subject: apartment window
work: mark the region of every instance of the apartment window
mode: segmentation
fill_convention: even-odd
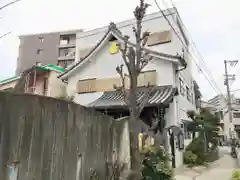
[[[48,85],[48,78],[46,77],[44,77],[43,82],[43,95],[47,95]]]
[[[70,65],[74,63],[74,60],[59,60],[58,63],[58,65],[64,68],[66,68]]]
[[[184,97],[185,95],[185,90],[183,81],[180,77],[179,79],[180,88],[180,92]]]
[[[43,36],[39,36],[38,38],[40,42],[43,42],[44,41],[44,37]]]
[[[60,57],[65,56],[75,56],[75,48],[63,48],[59,50],[59,55]]]
[[[238,112],[239,113],[235,113],[237,112],[233,113],[233,117],[236,118],[240,118],[240,113]]]
[[[70,38],[69,36],[65,35],[63,36],[61,36],[60,44],[62,45],[66,45],[69,44]]]
[[[189,87],[186,86],[186,92],[187,100],[191,102],[191,96]]]
[[[37,49],[37,52],[35,52],[39,55],[41,55],[43,53],[43,49]]]
[[[240,105],[240,99],[236,99],[235,103],[237,104],[235,105]]]

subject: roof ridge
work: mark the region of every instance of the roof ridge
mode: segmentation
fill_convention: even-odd
[[[100,40],[92,49],[86,56],[82,58],[71,66],[64,72],[60,75],[57,77],[60,78],[72,70],[76,67],[82,62],[90,56],[101,44],[110,33],[117,38],[123,41],[125,40],[122,33],[117,27],[115,23],[111,22],[108,27],[108,31],[105,34]],[[181,61],[182,64],[182,60],[181,56],[175,55],[154,51],[148,48],[143,48],[143,50],[148,52],[159,56],[171,58],[175,58]],[[128,41],[127,43],[130,45],[135,47],[136,45],[135,43]]]

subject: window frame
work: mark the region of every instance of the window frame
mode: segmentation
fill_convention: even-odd
[[[186,84],[186,96],[188,101],[191,102],[191,96],[190,89]]]
[[[185,90],[184,83],[181,77],[179,77],[179,84],[180,92],[184,97],[185,95]]]
[[[36,53],[37,55],[41,55],[43,53],[43,49],[37,49]]]
[[[44,37],[43,36],[39,36],[38,38],[41,43],[44,42]]]

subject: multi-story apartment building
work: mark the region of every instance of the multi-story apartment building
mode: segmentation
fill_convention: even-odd
[[[56,32],[36,34],[27,35],[23,35],[19,37],[20,41],[19,50],[19,55],[17,61],[16,75],[18,75],[25,70],[31,67],[38,62],[45,64],[53,64],[58,65],[65,68],[70,64],[74,62],[75,58],[75,52],[76,34],[83,30],[71,30],[73,31],[68,31]]]
[[[147,83],[157,87],[150,99],[140,118],[146,119],[146,115],[150,117],[152,112],[146,112],[150,109],[154,112],[157,108],[156,115],[166,123],[164,127],[169,128],[173,126],[179,127],[185,136],[185,140],[181,139],[176,133],[170,141],[171,151],[173,157],[172,162],[173,167],[179,167],[182,163],[183,148],[191,141],[191,136],[185,127],[185,122],[191,121],[187,115],[187,111],[192,110],[196,110],[195,100],[194,85],[191,69],[192,58],[186,50],[182,53],[184,46],[188,46],[188,39],[182,27],[182,22],[175,8],[164,11],[164,13],[176,30],[185,45],[180,41],[163,16],[161,12],[148,15],[144,18],[142,26],[143,30],[147,30],[151,33],[148,39],[146,48],[144,50],[153,58],[144,68],[138,79],[139,93],[139,102],[146,89]],[[58,77],[67,83],[67,92],[68,96],[73,96],[75,102],[84,106],[93,108],[115,117],[128,114],[121,92],[114,89],[114,85],[116,86],[121,85],[121,81],[116,71],[116,67],[124,63],[117,43],[123,43],[123,36],[127,34],[130,38],[131,44],[134,48],[134,35],[132,28],[136,21],[133,19],[115,24],[110,24],[110,26],[97,29],[77,34],[75,64]],[[129,81],[125,80],[126,86],[127,88]],[[124,72],[127,72],[125,68]]]
[[[207,103],[208,103],[207,107],[209,108],[211,105],[212,112],[216,113],[219,116],[220,120],[220,121],[223,125],[224,134],[227,139],[229,137],[231,133],[230,134],[231,129],[235,128],[235,130],[240,131],[240,99],[236,97],[232,94],[231,97],[232,115],[232,122],[230,122],[229,115],[227,99],[227,96],[223,95],[218,95],[210,99]]]

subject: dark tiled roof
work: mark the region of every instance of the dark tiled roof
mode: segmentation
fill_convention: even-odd
[[[89,107],[98,108],[100,109],[103,108],[111,108],[122,107],[126,106],[123,95],[121,91],[111,91],[109,92],[104,92],[102,96],[93,102],[85,106]],[[152,93],[151,92],[150,98],[147,105],[145,106],[152,106],[156,105],[165,104],[166,105],[170,103],[177,92],[177,88],[175,88],[171,86],[161,86],[154,88],[154,89]],[[148,88],[144,87],[146,88],[138,88],[137,95],[137,101],[140,103],[143,98],[148,89]]]

